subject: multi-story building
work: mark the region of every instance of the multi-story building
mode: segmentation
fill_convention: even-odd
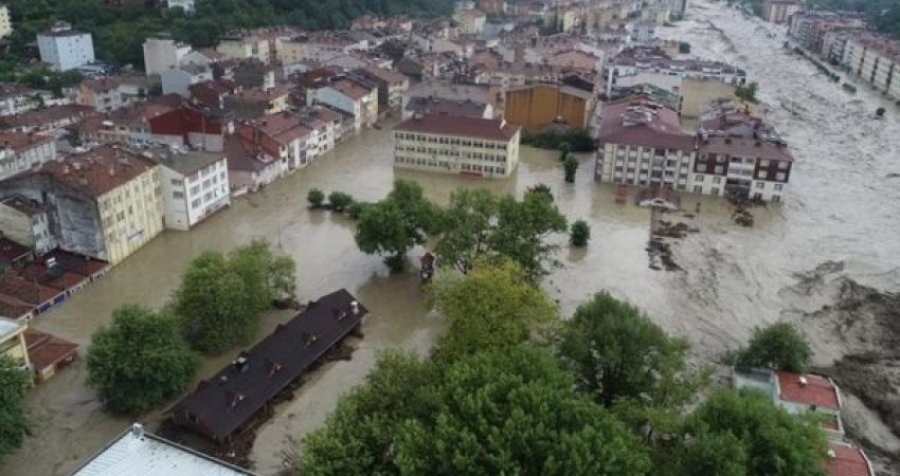
[[[900,100],[900,43],[892,39],[872,34],[859,34],[849,37],[846,41],[842,63],[853,73],[859,76],[877,90],[896,100]]]
[[[564,124],[570,127],[581,128],[587,127],[596,107],[596,96],[591,92],[564,85],[536,84],[515,88],[509,88],[505,94],[504,111],[504,116],[507,121],[528,128],[535,128],[555,124]]]
[[[607,95],[611,94],[613,87],[631,86],[646,83],[671,91],[679,91],[683,78],[712,79],[733,85],[744,85],[747,81],[747,73],[742,69],[720,62],[691,59],[673,59],[659,48],[634,47],[624,51],[609,61],[606,66],[606,75]]]
[[[60,161],[49,161],[38,167],[0,182],[0,195],[19,195],[36,202],[49,214],[52,234],[61,248],[80,254],[101,259],[115,265],[150,241],[163,230],[163,211],[159,167],[148,159],[115,146],[103,146],[87,152],[69,156]]]
[[[102,116],[94,116],[81,121],[77,126],[78,137],[85,143],[118,144],[137,146],[143,146],[157,142],[151,133],[150,120],[177,108],[180,103],[180,97],[176,95],[168,95],[130,105]]]
[[[646,100],[624,99],[617,102],[605,104],[602,109],[598,134],[598,148],[596,156],[595,181],[644,187],[657,187],[688,191],[691,183],[690,175],[696,153],[694,137],[682,131],[676,111]]]
[[[119,86],[119,82],[114,78],[99,78],[95,79],[86,79],[81,82],[78,89],[77,98],[77,104],[93,107],[97,112],[106,113],[119,109],[125,105]]]
[[[227,162],[224,152],[217,153],[159,148],[153,148],[141,154],[160,165],[160,177],[165,227],[178,230],[188,230],[203,220],[230,204],[230,189]]]
[[[52,133],[77,123],[84,119],[99,114],[91,107],[73,104],[64,104],[66,105],[52,106],[30,111],[17,115],[0,117],[0,129],[19,132]]]
[[[378,102],[392,110],[399,109],[403,102],[403,95],[409,88],[409,79],[405,76],[392,70],[375,66],[368,66],[359,71],[360,74],[375,82],[378,86]]]
[[[495,178],[507,177],[513,173],[519,161],[520,127],[501,120],[433,115],[408,119],[394,128],[394,167],[444,173]]]
[[[190,86],[213,79],[213,74],[210,68],[195,64],[185,64],[185,65],[169,69],[161,73],[162,93],[167,94],[174,93],[179,95],[184,98],[190,98]]]
[[[286,111],[288,106],[288,90],[280,85],[269,89],[257,88],[251,88],[238,90],[233,94],[224,97],[225,108],[233,113],[236,120],[249,120],[261,118],[265,116]]]
[[[0,180],[27,170],[33,167],[56,158],[56,141],[51,137],[29,133],[5,131],[0,131]]]
[[[266,117],[243,124],[237,130],[237,134],[247,143],[265,157],[265,161],[271,160],[277,162],[277,175],[281,176],[290,173],[307,164],[310,159],[308,153],[311,130],[304,125],[296,115],[285,112],[264,116]]]
[[[57,22],[48,30],[37,34],[37,40],[41,61],[50,65],[51,69],[58,71],[66,71],[86,65],[95,61],[94,51],[91,34],[72,29],[71,25],[65,22]]]
[[[816,11],[805,11],[796,13],[790,17],[789,23],[788,36],[793,42],[814,53],[822,53],[823,37],[828,31],[840,28],[851,28],[860,29],[865,28],[866,24],[862,16],[843,12],[839,13]]]
[[[36,256],[42,256],[56,247],[56,243],[50,229],[49,220],[46,212],[39,203],[18,195],[11,195],[0,200],[0,222],[3,226],[3,235],[31,249]]]
[[[177,8],[181,9],[184,13],[189,14],[193,14],[195,11],[195,4],[194,0],[165,0],[166,8],[170,9]]]
[[[152,141],[176,147],[188,147],[193,149],[214,152],[222,151],[225,138],[234,131],[234,117],[233,113],[214,108],[205,107],[193,104],[183,103],[175,109],[148,119]]]
[[[767,0],[762,3],[761,17],[769,22],[778,23],[784,23],[789,21],[790,17],[802,9],[802,5],[799,1],[793,0]]]
[[[267,39],[252,35],[237,35],[229,37],[223,38],[216,47],[216,51],[223,54],[229,58],[236,59],[246,59],[255,58],[267,64],[271,61],[270,45]]]
[[[308,91],[307,105],[322,104],[350,114],[354,120],[354,129],[357,133],[364,127],[374,125],[378,117],[378,87],[368,87],[356,81],[343,77],[332,81],[326,84]]]
[[[180,66],[189,53],[192,51],[191,46],[176,41],[168,35],[158,35],[149,37],[144,41],[143,46],[144,68],[147,75],[159,75],[168,70]]]
[[[11,34],[13,30],[8,8],[6,5],[0,5],[0,38],[3,38]]]

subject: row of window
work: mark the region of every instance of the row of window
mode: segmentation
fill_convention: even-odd
[[[506,150],[507,146],[505,143],[501,143],[486,141],[463,139],[452,137],[426,135],[400,132],[396,132],[396,139],[410,140],[422,142],[469,147],[476,147],[481,148]]]
[[[424,167],[430,167],[441,168],[449,170],[453,170],[455,164],[448,161],[433,160],[414,157],[400,156],[395,156],[395,162],[399,164],[405,164]],[[497,166],[462,163],[458,165],[461,171],[505,175],[506,171],[505,166]]]

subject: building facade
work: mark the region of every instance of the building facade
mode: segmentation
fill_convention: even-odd
[[[166,36],[154,36],[146,39],[143,44],[144,69],[147,75],[160,75],[167,70],[175,68],[181,65],[186,56],[192,51],[190,46],[176,41],[170,37]]]
[[[214,153],[159,148],[145,151],[144,156],[160,164],[160,177],[165,224],[166,228],[186,231],[213,214],[230,205],[230,188],[227,163],[224,153]]]
[[[68,23],[58,22],[48,30],[37,35],[37,40],[41,61],[50,65],[51,69],[55,71],[66,71],[86,65],[95,61],[94,51],[91,34],[72,29]]]
[[[14,195],[0,199],[0,225],[2,225],[4,236],[8,237],[18,243],[30,248],[36,256],[42,256],[56,247],[56,242],[51,232],[48,216],[46,212],[37,201],[32,201],[22,196]]]
[[[394,128],[394,167],[462,175],[501,178],[510,176],[517,167],[519,160],[520,128],[501,120],[433,115],[408,119]]]
[[[777,23],[785,23],[789,21],[791,16],[798,12],[803,8],[800,2],[792,0],[766,0],[762,5],[762,18],[770,22]]]
[[[542,127],[553,124],[563,124],[570,127],[579,128],[587,127],[596,107],[596,97],[591,93],[577,88],[545,84],[539,84],[508,89],[505,95],[504,116],[507,121],[528,128]]]
[[[29,133],[18,132],[0,131],[0,180],[22,172],[42,163],[55,159],[57,154],[56,142],[50,137]]]

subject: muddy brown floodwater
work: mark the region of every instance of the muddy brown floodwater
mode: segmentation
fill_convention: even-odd
[[[251,457],[259,474],[270,476],[282,469],[284,456],[295,451],[302,436],[322,423],[343,393],[362,381],[380,350],[397,347],[425,353],[442,329],[442,319],[427,312],[419,282],[413,273],[389,277],[379,258],[360,254],[352,240],[353,224],[343,217],[306,209],[305,196],[310,187],[347,191],[361,200],[378,200],[388,191],[395,176],[418,180],[431,198],[443,202],[456,187],[484,187],[499,193],[521,193],[528,187],[542,182],[552,186],[561,208],[571,220],[585,218],[592,225],[592,241],[585,250],[570,250],[560,236],[562,266],[543,282],[566,314],[601,288],[637,304],[668,331],[690,338],[698,361],[713,361],[745,340],[755,326],[784,319],[801,324],[812,340],[817,365],[829,366],[846,354],[880,346],[835,329],[831,318],[816,312],[836,299],[829,286],[849,280],[880,290],[900,290],[900,270],[898,203],[900,166],[895,160],[900,150],[896,108],[864,87],[853,97],[818,75],[813,67],[780,50],[783,32],[745,18],[721,5],[692,1],[688,20],[662,33],[692,41],[694,53],[737,63],[760,82],[763,106],[791,143],[796,161],[786,205],[754,210],[755,227],[743,229],[731,221],[729,205],[717,199],[684,196],[686,209],[702,201],[702,214],[695,219],[674,217],[701,231],[672,242],[674,257],[684,272],[653,271],[647,267],[648,211],[631,205],[615,205],[614,188],[593,183],[591,158],[581,157],[575,184],[566,184],[555,154],[526,148],[517,175],[496,183],[392,170],[390,131],[370,131],[338,147],[336,151],[256,195],[244,198],[189,233],[166,232],[64,305],[36,319],[35,326],[80,343],[83,356],[95,327],[109,322],[112,309],[129,302],[158,307],[169,298],[186,263],[205,249],[225,250],[263,236],[297,259],[298,295],[303,301],[345,286],[372,310],[352,360],[327,364],[317,370],[292,401],[278,407],[275,418],[261,428]],[[103,413],[93,391],[85,387],[85,367],[82,359],[28,395],[35,432],[19,451],[3,461],[0,476],[66,475],[130,423]],[[857,431],[886,452],[900,449],[898,438],[856,395],[847,398]],[[232,354],[205,362],[199,377],[212,375]],[[260,337],[289,316],[283,313],[266,315]],[[891,111],[884,120],[873,120],[873,111],[882,103]],[[161,418],[157,412],[142,419],[152,424]]]

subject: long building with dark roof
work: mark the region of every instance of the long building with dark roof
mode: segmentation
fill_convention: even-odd
[[[174,422],[220,443],[229,441],[251,426],[259,414],[270,408],[276,396],[299,378],[345,337],[359,327],[368,312],[348,291],[342,289],[310,302],[307,308],[287,323],[277,327],[275,331],[249,350],[241,352],[234,361],[208,380],[201,381],[195,390],[172,408],[171,415]]]
[[[397,125],[394,130],[394,147],[395,167],[453,174],[497,178],[507,177],[514,171],[519,161],[520,127],[501,120],[432,114],[414,117]]]

